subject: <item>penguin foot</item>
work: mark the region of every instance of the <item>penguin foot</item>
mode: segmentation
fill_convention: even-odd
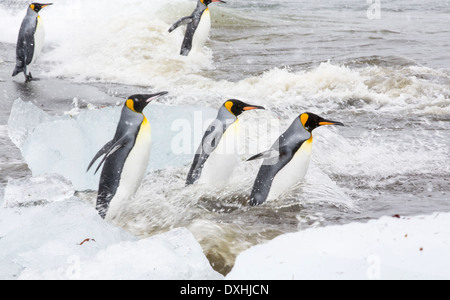
[[[33,76],[32,78],[31,72],[27,75],[25,75],[25,82],[29,82],[33,80]]]
[[[38,81],[41,79],[32,77],[31,73],[28,74],[30,75],[26,75],[26,78],[25,82]]]

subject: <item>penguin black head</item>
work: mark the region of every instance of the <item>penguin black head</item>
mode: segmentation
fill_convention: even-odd
[[[235,99],[231,99],[229,100],[228,100],[223,104],[227,110],[235,116],[239,116],[242,112],[255,109],[265,109],[265,108],[261,106],[251,105],[245,103],[239,100]]]
[[[131,110],[138,113],[142,113],[145,107],[153,100],[159,97],[168,93],[169,92],[163,92],[152,94],[138,94],[130,96],[125,103],[125,106],[129,108]]]
[[[44,4],[38,3],[33,3],[29,5],[30,9],[31,9],[37,13],[39,13],[40,10],[45,7],[54,4],[52,3],[48,3]]]
[[[219,0],[200,0],[203,4],[207,6],[211,3],[213,2],[217,2],[226,3],[225,1]]]
[[[303,126],[307,131],[312,132],[312,130],[320,126],[327,125],[335,125],[344,126],[344,124],[340,122],[327,120],[315,114],[307,112],[305,112],[299,116],[301,122]]]

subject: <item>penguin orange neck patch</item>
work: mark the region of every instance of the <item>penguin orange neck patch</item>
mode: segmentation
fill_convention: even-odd
[[[225,104],[225,106],[229,112],[233,114],[231,110],[232,106],[233,106],[233,102],[229,101],[228,100]]]
[[[300,118],[302,125],[305,126],[306,122],[307,122],[309,117],[308,114],[305,113],[301,115]]]
[[[135,112],[136,112],[134,108],[134,101],[132,99],[128,99],[126,102],[126,106],[131,110]]]

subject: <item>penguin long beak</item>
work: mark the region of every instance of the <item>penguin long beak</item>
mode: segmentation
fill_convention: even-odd
[[[344,124],[340,122],[327,120],[323,119],[323,120],[319,122],[319,126],[328,125],[333,125],[344,126]]]
[[[213,0],[210,2],[216,2],[227,3],[225,1],[219,0]]]
[[[153,94],[145,95],[144,94],[145,98],[149,98],[145,101],[148,103],[160,97],[161,96],[168,94],[167,90],[162,92],[157,93]]]
[[[261,106],[247,106],[242,109],[245,111],[257,109],[261,109],[265,110],[265,108]]]
[[[43,8],[47,6],[53,5],[53,3],[47,3],[45,4],[41,4],[42,9]]]

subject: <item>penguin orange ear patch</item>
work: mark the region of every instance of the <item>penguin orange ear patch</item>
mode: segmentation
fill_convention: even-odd
[[[135,111],[134,106],[134,101],[132,99],[128,99],[126,102],[126,105],[130,110]]]
[[[307,122],[309,117],[308,114],[305,113],[301,115],[300,118],[301,122],[303,125],[304,127],[306,123]]]
[[[233,102],[229,101],[228,100],[225,104],[225,106],[230,113],[231,113],[231,109],[233,105]]]
[[[33,4],[31,4],[30,7],[33,11],[35,9],[35,5]]]

